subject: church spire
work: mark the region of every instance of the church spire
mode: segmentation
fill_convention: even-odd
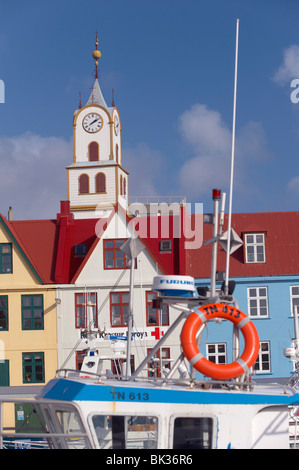
[[[97,81],[98,77],[98,59],[101,57],[101,53],[98,49],[98,43],[99,45],[98,38],[98,32],[96,32],[96,39],[95,44],[96,48],[93,52],[92,55],[95,60],[95,78]]]
[[[87,105],[94,104],[102,106],[107,109],[108,109],[108,107],[102,94],[98,80],[98,61],[101,57],[101,53],[98,49],[98,43],[99,45],[98,36],[98,32],[96,32],[96,39],[95,43],[96,49],[93,51],[92,56],[95,60],[95,82],[93,86],[91,94],[87,103]]]

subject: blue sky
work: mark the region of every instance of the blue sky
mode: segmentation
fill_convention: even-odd
[[[299,209],[299,104],[291,101],[291,81],[299,77],[299,3],[295,0],[254,0],[250,1],[196,0],[155,0],[71,1],[16,0],[12,2],[1,0],[0,5],[0,78],[5,84],[5,103],[0,103],[0,212],[6,215],[11,204],[16,219],[54,218],[59,210],[59,201],[66,198],[66,166],[72,162],[72,115],[78,104],[80,90],[83,104],[87,101],[93,81],[93,61],[91,54],[94,48],[95,31],[99,31],[100,67],[100,84],[106,100],[110,105],[113,88],[122,123],[123,166],[130,172],[129,193],[133,196],[186,196],[188,202],[203,202],[205,212],[211,212],[211,190],[217,186],[228,193],[230,164],[234,76],[236,19],[240,20],[235,170],[233,212],[291,211]]]

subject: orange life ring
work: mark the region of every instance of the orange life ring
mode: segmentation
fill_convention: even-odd
[[[240,376],[245,372],[247,372],[257,359],[259,351],[259,337],[255,326],[245,314],[231,305],[217,303],[219,304],[210,304],[202,306],[190,314],[184,324],[181,333],[181,345],[185,356],[192,366],[201,373],[211,378],[218,380],[223,380],[232,379]],[[245,343],[244,351],[240,357],[230,364],[215,364],[205,358],[200,352],[196,342],[196,335],[199,328],[202,324],[214,318],[222,318],[233,322],[241,331],[243,335]]]

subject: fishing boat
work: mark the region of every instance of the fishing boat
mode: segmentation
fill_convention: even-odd
[[[183,453],[173,455],[184,457],[195,449],[273,449],[294,448],[299,446],[297,431],[299,403],[298,372],[299,368],[299,344],[297,311],[294,315],[295,337],[293,348],[286,348],[285,355],[294,361],[295,373],[286,384],[265,384],[253,381],[252,370],[259,351],[259,337],[255,327],[249,317],[239,310],[237,301],[233,295],[233,283],[225,282],[217,289],[215,279],[217,261],[213,250],[210,287],[195,289],[194,279],[188,276],[156,276],[153,280],[153,290],[158,295],[153,301],[155,309],[165,303],[178,311],[178,317],[135,370],[131,371],[129,363],[133,313],[130,307],[127,338],[109,337],[112,347],[111,354],[103,356],[99,353],[100,339],[95,331],[90,331],[85,339],[87,352],[80,370],[61,369],[57,371],[56,376],[45,385],[33,399],[8,399],[0,401],[0,448],[15,447],[74,449],[133,450],[144,449],[154,452],[158,449],[173,449]],[[218,364],[208,361],[200,351],[203,332],[208,323],[215,321],[226,321],[232,324],[234,351],[233,363],[228,364]],[[26,405],[35,416],[36,425],[30,430],[21,426],[16,429],[4,428],[4,420],[9,408],[17,403]],[[156,358],[156,354],[171,335],[176,335],[176,340],[181,346],[179,356],[172,361]],[[223,235],[221,225],[214,227],[214,238],[206,243],[217,244]],[[218,207],[220,193],[217,189],[213,192],[214,206],[214,220],[218,220]],[[138,238],[128,240],[122,248],[127,254],[129,246],[138,243]],[[132,250],[131,266],[135,265],[136,245]],[[131,297],[134,288],[133,281],[130,286]],[[198,379],[198,373],[204,376],[204,380]]]

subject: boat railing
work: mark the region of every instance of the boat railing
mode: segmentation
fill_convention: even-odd
[[[56,372],[56,377],[63,378],[86,381],[100,384],[104,384],[106,380],[111,380],[135,383],[145,382],[154,386],[165,386],[170,385],[201,389],[204,390],[218,389],[235,390],[243,390],[252,391],[257,382],[252,381],[224,380],[226,381],[206,379],[208,380],[200,380],[192,378],[174,378],[147,376],[136,376],[133,381],[131,376],[121,375],[111,375],[83,372],[79,370],[69,369],[58,369]]]

